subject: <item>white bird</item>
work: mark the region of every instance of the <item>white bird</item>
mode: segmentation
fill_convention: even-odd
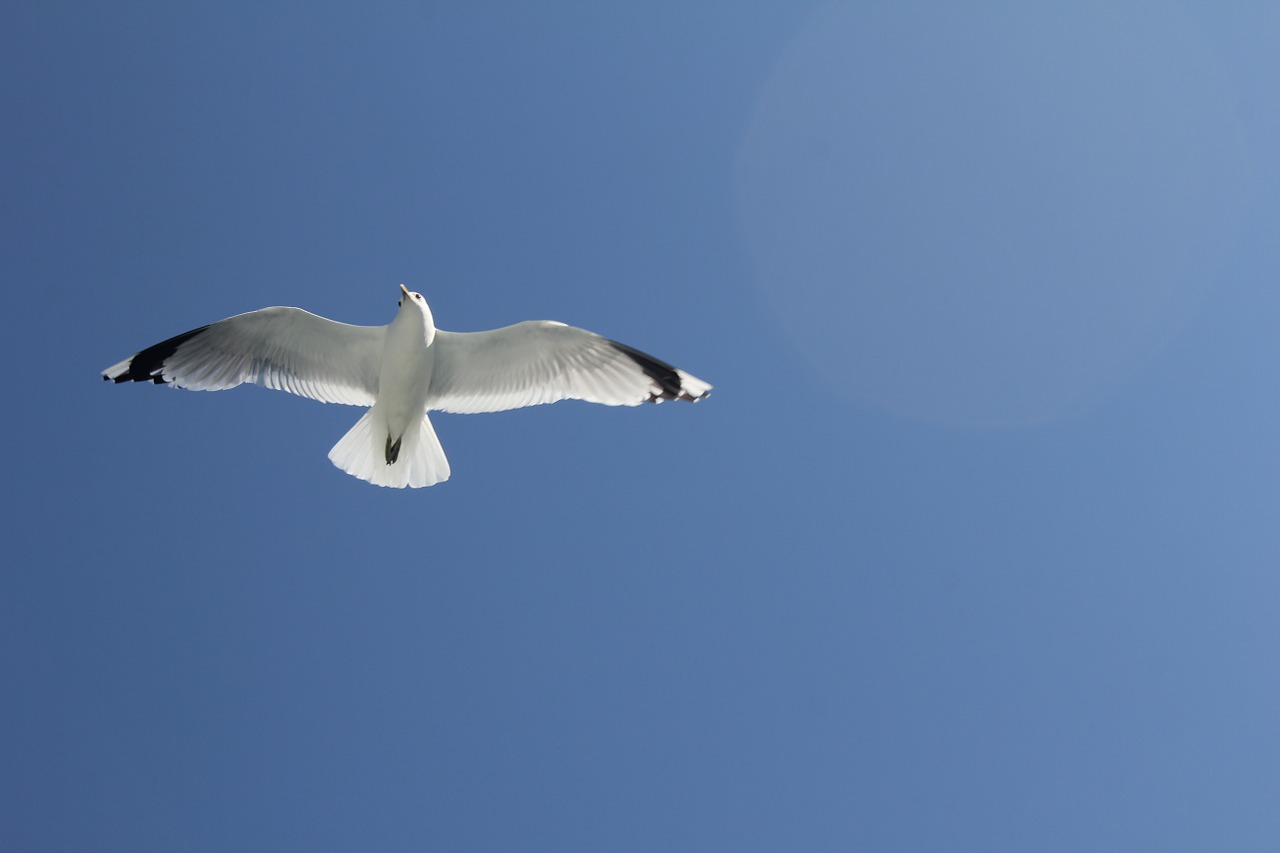
[[[699,401],[713,386],[652,356],[585,330],[552,321],[528,321],[485,332],[457,333],[437,329],[425,298],[400,284],[399,310],[389,326],[359,326],[335,322],[295,307],[270,307],[234,316],[153,345],[103,371],[103,380],[149,382],[196,390],[224,390],[248,382],[326,402],[370,407],[328,454],[335,466],[360,479],[385,487],[426,487],[448,479],[451,469],[427,414],[430,410],[458,413],[493,412],[571,399],[611,405],[635,405],[672,399]]]

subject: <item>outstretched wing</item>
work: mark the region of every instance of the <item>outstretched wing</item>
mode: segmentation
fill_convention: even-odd
[[[629,405],[673,399],[695,401],[707,395],[712,386],[656,358],[586,330],[551,321],[529,321],[490,331],[467,333],[437,331],[433,345],[434,364],[427,409],[459,413],[493,412],[571,399],[611,405]]]
[[[270,307],[232,317],[168,339],[106,369],[102,378],[116,382],[147,381],[195,390],[223,390],[248,382],[325,402],[372,406],[376,397],[385,328],[342,324],[294,307]]]

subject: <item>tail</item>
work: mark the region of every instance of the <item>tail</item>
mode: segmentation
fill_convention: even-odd
[[[428,418],[424,414],[416,430],[411,428],[399,439],[394,440],[389,436],[385,420],[375,406],[366,412],[333,448],[328,455],[334,465],[353,476],[379,486],[396,488],[429,486],[449,479],[450,468],[442,447]]]

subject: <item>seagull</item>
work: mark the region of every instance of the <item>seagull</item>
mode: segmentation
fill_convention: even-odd
[[[327,455],[337,468],[374,485],[397,488],[430,486],[449,479],[450,467],[427,413],[433,410],[454,413],[495,412],[571,399],[615,406],[678,400],[695,402],[706,397],[713,386],[653,356],[586,330],[553,321],[528,321],[489,331],[460,333],[438,329],[424,296],[401,285],[397,314],[387,326],[364,326],[339,323],[295,307],[270,307],[241,314],[181,334],[145,349],[103,371],[103,379],[115,382],[149,382],[194,390],[221,391],[247,382],[324,402],[369,407]]]

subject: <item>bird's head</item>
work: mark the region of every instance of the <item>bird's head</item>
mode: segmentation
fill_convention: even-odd
[[[407,301],[412,303],[416,302],[425,308],[425,300],[420,293],[409,291],[404,283],[399,285],[402,294],[397,303],[399,307],[404,307]]]
[[[398,301],[400,313],[414,312],[421,317],[426,328],[434,332],[434,320],[430,309],[425,299],[420,293],[408,290],[405,285],[401,283],[400,288],[402,295]]]

